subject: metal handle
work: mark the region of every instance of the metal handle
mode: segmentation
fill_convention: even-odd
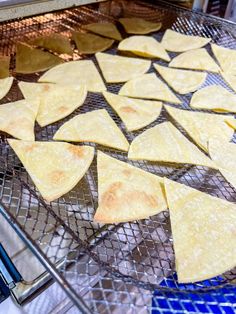
[[[1,243],[0,244],[0,303],[10,296],[11,290],[12,289],[14,288],[16,283],[22,280],[22,277],[11,260]]]

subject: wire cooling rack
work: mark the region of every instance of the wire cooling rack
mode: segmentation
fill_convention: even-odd
[[[119,313],[123,311],[130,313],[145,313],[155,309],[160,313],[190,311],[212,313],[219,307],[222,311],[233,308],[235,292],[231,285],[236,281],[236,268],[216,278],[193,284],[178,284],[175,269],[173,245],[168,210],[148,219],[115,225],[100,225],[92,221],[97,205],[97,182],[96,157],[85,176],[74,189],[59,199],[47,205],[39,195],[26,171],[7,143],[5,134],[1,133],[0,148],[0,190],[1,212],[47,269],[60,284],[83,313]],[[119,2],[111,12],[118,16],[138,16],[154,21],[160,21],[164,24],[162,31],[152,35],[158,39],[162,37],[164,29],[171,28],[183,33],[211,37],[213,42],[226,47],[236,48],[236,28],[235,24],[189,11],[160,2],[155,5],[136,1]],[[14,65],[15,42],[36,37],[40,34],[61,33],[69,37],[71,30],[80,29],[83,24],[99,21],[115,21],[114,17],[100,13],[96,6],[86,6],[0,24],[0,54],[12,55],[12,69]],[[134,162],[127,159],[127,154],[108,148],[88,143],[116,158],[129,163],[160,176],[164,176],[232,202],[236,202],[236,191],[222,176],[218,171],[199,166],[179,165],[170,165],[147,162]],[[89,93],[83,106],[74,112],[67,118],[43,128],[35,127],[36,140],[50,141],[58,128],[66,121],[77,114],[105,107],[130,142],[144,130],[166,120],[170,120],[188,137],[180,126],[173,122],[163,108],[160,118],[142,130],[135,132],[127,132],[122,122],[116,114],[106,103],[101,94]],[[13,72],[15,79],[14,84],[10,92],[0,103],[22,99],[22,95],[17,85],[18,80],[36,81],[41,74],[27,75],[17,75]],[[217,83],[230,90],[226,83],[216,74],[209,73],[205,85]],[[191,109],[188,104],[192,94],[182,96],[178,95],[183,101],[182,108]],[[122,84],[107,84],[107,90],[117,94]],[[107,52],[116,53],[116,46]],[[75,53],[73,59],[83,57]],[[155,63],[166,64],[162,60]],[[149,72],[155,72],[153,66]],[[99,71],[96,60],[92,57]],[[171,53],[171,57],[176,55]]]

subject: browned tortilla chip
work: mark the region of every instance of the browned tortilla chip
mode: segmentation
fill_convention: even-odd
[[[94,23],[88,24],[83,26],[83,29],[87,30],[96,34],[113,39],[118,40],[116,41],[121,41],[122,39],[121,35],[116,27],[113,23],[105,22],[107,23]]]
[[[39,47],[45,48],[59,54],[65,54],[72,55],[73,53],[72,46],[71,48],[70,42],[68,38],[60,34],[50,34],[52,35],[45,36],[41,36],[37,38],[33,39],[29,42],[30,44],[35,45]]]
[[[9,71],[10,57],[8,56],[0,56],[0,79],[2,79],[8,77],[9,77]]]
[[[37,72],[44,71],[57,65],[64,62],[63,59],[60,58],[48,52],[43,51],[39,49],[34,48],[24,43],[19,42],[17,43],[16,54],[16,72],[18,73],[22,73],[27,74]]]
[[[104,38],[94,34],[75,32],[73,32],[73,39],[75,42],[79,53],[84,54],[92,54],[98,52],[104,51],[111,47],[114,42],[114,40],[106,38]]]
[[[161,26],[162,28],[162,23],[157,22],[157,23],[152,22],[145,20],[141,18],[120,18],[119,21],[123,26],[125,30],[128,34],[146,34],[160,30]]]

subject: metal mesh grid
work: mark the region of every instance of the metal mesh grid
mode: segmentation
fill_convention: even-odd
[[[97,182],[96,157],[85,176],[75,188],[64,196],[48,205],[40,197],[21,163],[7,144],[5,135],[1,133],[0,153],[0,199],[11,222],[15,224],[27,235],[28,241],[44,258],[50,271],[56,273],[66,289],[74,294],[74,299],[81,297],[93,313],[118,313],[124,310],[130,313],[144,313],[156,307],[162,308],[163,313],[167,310],[184,312],[192,302],[195,311],[202,312],[204,305],[210,314],[214,308],[217,304],[225,305],[226,297],[230,307],[235,293],[226,286],[236,278],[235,269],[217,278],[191,285],[178,284],[175,273],[174,256],[168,212],[164,212],[149,219],[117,225],[102,226],[92,221],[97,204]],[[131,1],[122,6],[121,14],[125,16],[141,16],[147,19],[163,22],[164,28],[170,27],[183,33],[212,37],[214,42],[227,47],[236,48],[235,26],[217,19],[207,17],[163,4],[156,6]],[[0,54],[14,54],[14,45],[17,40],[21,40],[52,32],[59,32],[69,36],[71,30],[80,28],[82,24],[113,19],[87,7],[82,7],[1,24],[0,29]],[[236,198],[235,190],[217,171],[200,166],[178,165],[170,165],[147,162],[134,162],[127,160],[126,154],[112,149],[94,145],[110,155],[161,176],[165,176],[224,199],[235,202]],[[123,124],[117,115],[106,103],[102,95],[89,93],[83,106],[63,120],[43,128],[35,125],[36,140],[51,140],[57,129],[66,121],[77,114],[100,108],[106,108],[114,120],[122,130],[129,141],[149,127],[170,119],[164,109],[158,119],[146,128],[136,132],[126,132]],[[15,75],[16,79],[10,92],[0,103],[21,99],[22,95],[17,86],[17,80],[37,81],[39,75]],[[217,83],[229,88],[217,74],[208,74],[206,85]],[[121,84],[107,84],[108,90],[115,93],[119,91]],[[187,109],[191,94],[179,97],[184,101],[182,107]],[[211,303],[206,300],[206,295],[198,293],[202,290],[206,291],[211,289]],[[60,274],[54,265],[61,261]],[[162,32],[152,35],[159,40],[162,36]],[[177,311],[175,301],[180,298],[181,302]],[[158,295],[152,300],[154,290],[158,291]],[[108,53],[116,53],[116,48],[112,48]],[[222,286],[225,286],[224,290],[215,290]],[[73,59],[81,57],[75,53]],[[155,63],[165,64],[162,60]],[[179,125],[176,126],[186,135]],[[170,54],[172,58],[176,54]],[[96,60],[92,58],[96,65]],[[154,71],[153,66],[150,71]]]

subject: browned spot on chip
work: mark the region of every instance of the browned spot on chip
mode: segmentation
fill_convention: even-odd
[[[124,169],[123,172],[126,176],[129,176],[131,173],[131,171],[127,169]]]
[[[43,90],[45,92],[46,92],[50,90],[50,86],[48,85],[44,85]]]
[[[75,157],[80,158],[84,157],[84,148],[79,146],[71,145],[68,149]]]
[[[126,107],[122,107],[121,109],[123,112],[130,113],[136,113],[136,110],[128,106],[124,106]]]
[[[30,144],[26,146],[25,147],[25,151],[26,153],[31,152],[36,148],[37,148],[37,145],[35,144]]]
[[[65,106],[60,106],[58,110],[59,110],[59,112],[63,113],[67,111],[69,109]]]
[[[54,170],[56,171],[52,171],[50,175],[50,181],[54,184],[56,184],[60,182],[65,179],[65,173],[63,171],[59,170]]]

